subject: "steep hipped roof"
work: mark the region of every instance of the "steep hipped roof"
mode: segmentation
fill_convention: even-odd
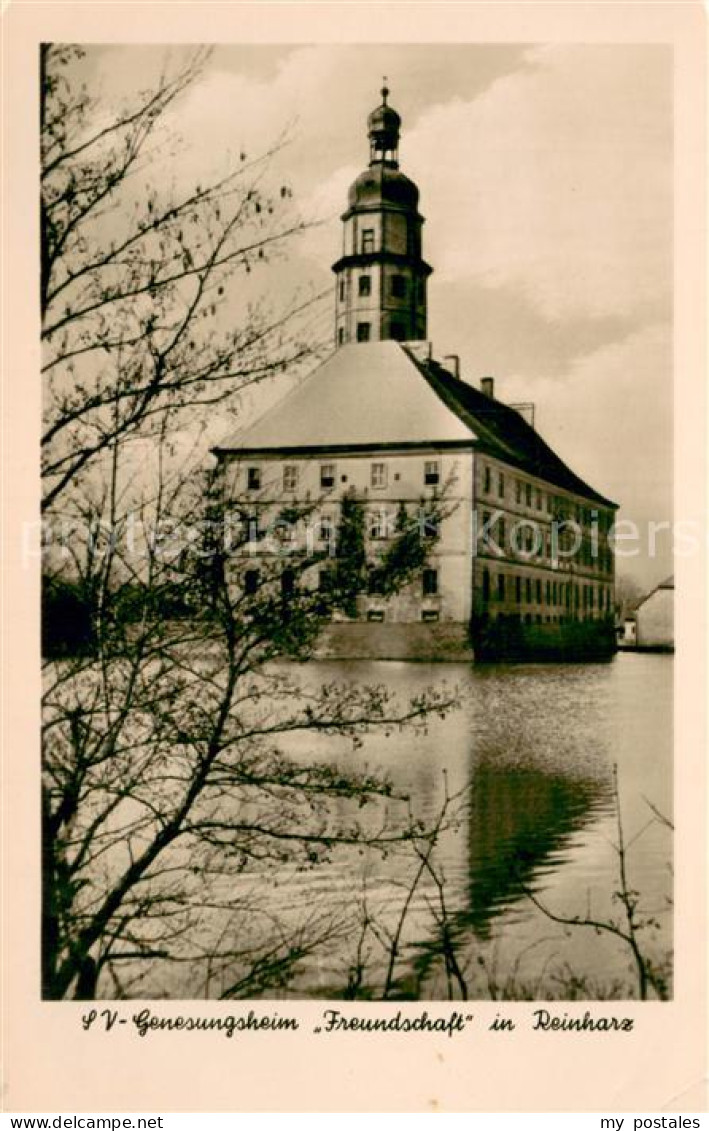
[[[576,494],[582,495],[603,505],[616,506],[613,502],[595,491],[568,467],[518,411],[455,377],[434,360],[417,363],[421,371],[441,398],[477,435],[477,448],[530,474]]]
[[[471,442],[471,431],[444,403],[421,375],[409,354],[394,340],[378,342],[343,345],[279,402],[253,424],[218,445],[216,451],[363,447],[382,444]]]
[[[456,378],[435,361],[421,361],[410,348],[390,340],[378,342],[350,344],[339,348],[284,398],[251,425],[217,445],[215,452],[284,452],[361,449],[383,446],[471,446],[541,479],[600,504],[615,506],[573,473],[517,411]]]

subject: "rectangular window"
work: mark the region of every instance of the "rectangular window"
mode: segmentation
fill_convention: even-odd
[[[423,514],[423,535],[425,539],[433,539],[438,537],[439,533],[439,521],[436,515]]]
[[[320,468],[320,486],[323,488],[328,489],[333,487],[335,482],[335,464],[322,464]]]
[[[372,488],[380,489],[387,487],[387,467],[385,463],[379,462],[371,463],[371,475],[370,482]]]
[[[532,579],[527,577],[526,582],[526,599],[527,603],[531,603],[533,599],[532,590]]]
[[[368,591],[369,595],[383,595],[384,589],[382,571],[375,568],[370,568],[368,572]]]
[[[341,278],[339,286],[339,297],[341,302],[344,302],[345,298],[345,280]]]
[[[436,485],[439,483],[440,475],[440,466],[438,461],[426,461],[424,467],[424,479],[425,485]]]
[[[396,298],[406,298],[406,279],[404,275],[396,274],[391,277],[391,295]]]
[[[358,288],[359,296],[364,297],[370,296],[371,292],[371,277],[368,275],[363,275],[359,277],[358,284]]]
[[[331,517],[326,515],[320,516],[319,525],[319,540],[324,543],[331,543],[333,536],[333,525]]]
[[[505,492],[505,488],[504,475],[501,471],[498,474],[498,497],[504,500]]]
[[[518,575],[515,579],[515,596],[518,603],[521,601],[522,585],[522,579]]]
[[[258,540],[260,536],[259,517],[260,516],[256,513],[244,516],[245,536],[247,541],[254,541]]]
[[[536,597],[537,603],[542,603],[542,583],[540,579],[537,579],[536,584]]]
[[[244,572],[244,591],[246,595],[253,595],[258,591],[260,577],[259,570],[251,569]]]
[[[386,511],[379,509],[369,513],[368,518],[369,536],[373,539],[381,540],[387,538],[387,529],[388,525]]]
[[[261,486],[261,468],[253,466],[247,468],[247,488],[250,490],[259,490]]]
[[[433,610],[430,609],[422,611],[422,622],[437,622],[439,619],[439,614],[438,610]]]
[[[370,340],[370,334],[371,330],[370,323],[366,322],[359,322],[357,325],[357,342],[366,342]]]
[[[543,492],[539,489],[537,491],[537,509],[542,511],[543,507]]]
[[[438,571],[434,569],[424,569],[422,576],[423,596],[434,596],[438,594]]]
[[[296,490],[298,482],[298,467],[295,465],[284,465],[283,470],[283,490],[289,492]]]
[[[526,505],[531,508],[532,505],[532,486],[528,482],[525,486],[526,494]]]
[[[489,466],[485,466],[484,471],[484,493],[490,493],[491,487],[491,470]]]
[[[345,336],[345,332],[343,327],[338,328],[338,344],[340,345],[344,344]]]
[[[367,613],[367,621],[372,622],[383,622],[385,618],[384,609],[370,609]]]
[[[498,574],[497,581],[497,593],[498,599],[502,601],[505,599],[505,574]]]
[[[517,480],[516,483],[516,503],[519,505],[522,501],[522,488],[523,486],[521,481]]]
[[[486,605],[490,599],[490,574],[488,569],[484,569],[482,577],[482,593],[483,601]]]
[[[374,229],[370,228],[362,229],[361,238],[361,249],[363,254],[371,254],[374,250]]]

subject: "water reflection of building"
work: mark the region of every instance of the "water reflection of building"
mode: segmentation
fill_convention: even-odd
[[[608,783],[599,780],[581,779],[543,772],[535,768],[500,768],[482,764],[476,772],[471,792],[468,838],[469,881],[468,890],[469,904],[462,917],[479,938],[488,938],[492,921],[505,905],[521,896],[526,887],[534,887],[535,877],[543,867],[558,858],[570,836],[587,824],[590,815],[611,798]]]

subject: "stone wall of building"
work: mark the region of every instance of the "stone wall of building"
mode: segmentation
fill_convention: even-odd
[[[436,662],[472,662],[473,656],[467,625],[452,623],[378,623],[353,622],[329,625],[324,629],[316,650],[316,658],[352,660],[396,660]]]
[[[475,457],[475,501],[473,509],[473,532],[476,548],[474,572],[474,604],[476,617],[517,619],[526,624],[555,624],[575,620],[604,620],[612,615],[614,600],[614,563],[607,536],[614,517],[613,508],[600,506],[481,453]]]
[[[233,513],[258,522],[259,538],[233,565],[232,575],[237,583],[239,570],[258,568],[259,559],[276,557],[287,544],[286,532],[275,521],[287,506],[304,506],[313,501],[313,513],[298,526],[297,542],[305,552],[324,552],[331,541],[334,553],[341,498],[352,490],[364,508],[368,533],[366,544],[368,557],[373,566],[394,537],[399,504],[405,504],[409,521],[418,522],[424,540],[428,530],[427,516],[440,506],[446,516],[431,544],[427,568],[435,573],[435,579],[419,577],[391,598],[365,593],[358,600],[358,614],[364,621],[380,619],[392,623],[429,622],[469,623],[472,611],[471,594],[472,545],[471,536],[472,453],[428,450],[412,452],[371,452],[326,455],[318,458],[285,455],[278,459],[270,457],[228,460],[224,474],[224,496]],[[324,562],[313,568],[312,585],[316,587]]]

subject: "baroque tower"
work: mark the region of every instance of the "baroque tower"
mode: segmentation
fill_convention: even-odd
[[[423,218],[418,211],[418,187],[398,169],[398,149],[401,118],[387,102],[389,91],[384,85],[381,105],[369,115],[370,164],[350,187],[347,211],[342,215],[343,227],[342,257],[332,266],[337,278],[336,303],[336,344],[385,340],[411,341],[425,339],[427,331],[426,284],[432,269],[422,258],[421,237]]]

